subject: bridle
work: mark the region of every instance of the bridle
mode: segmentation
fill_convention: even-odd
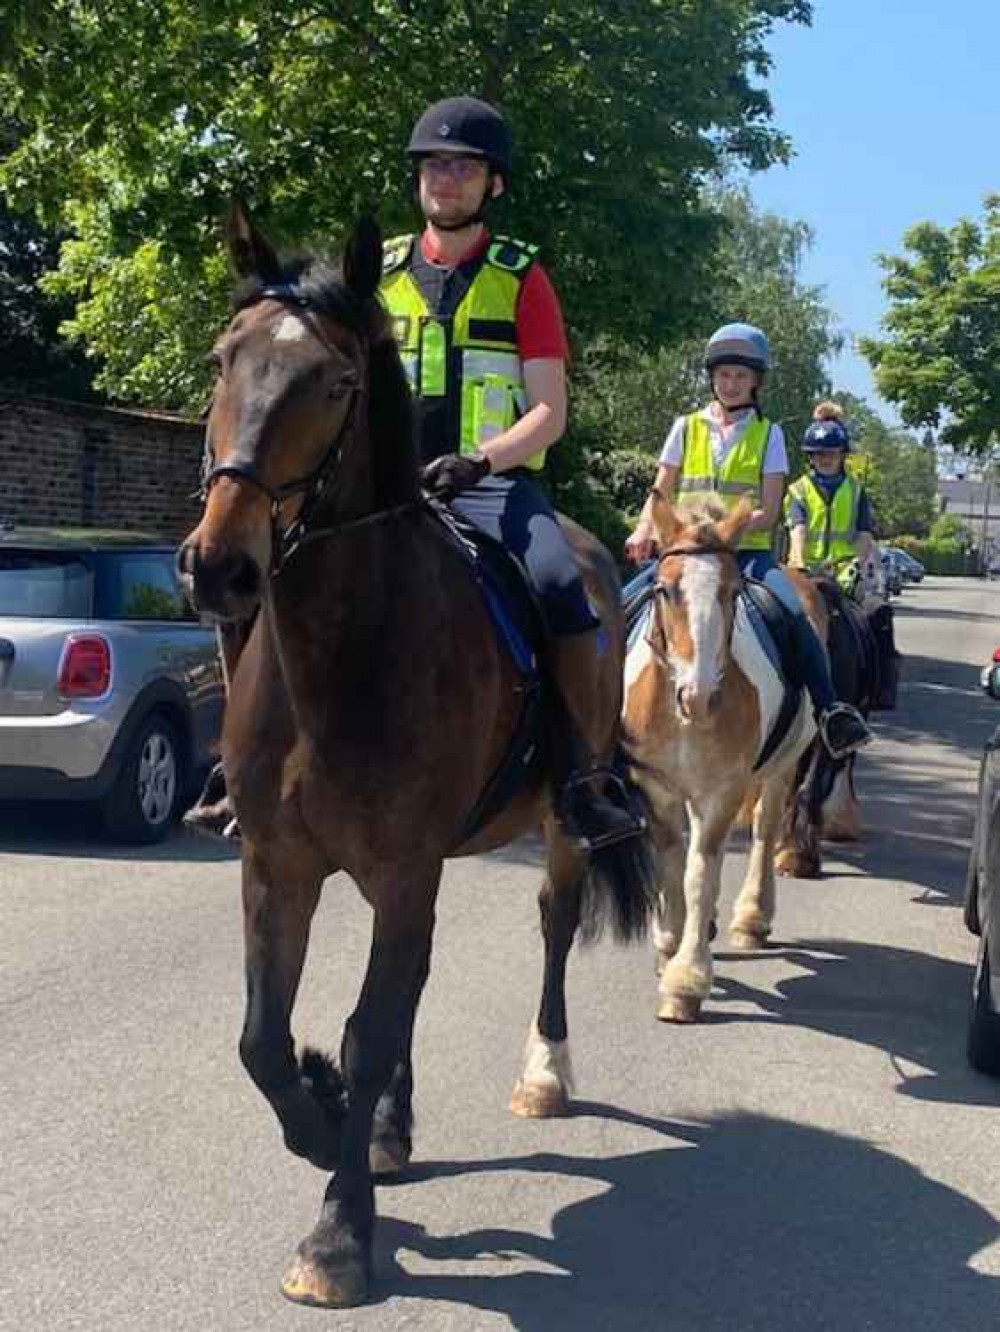
[[[656,612],[660,599],[669,600],[669,591],[659,579],[660,568],[667,559],[677,556],[687,557],[696,556],[728,556],[738,564],[737,554],[731,547],[723,545],[707,546],[672,547],[659,555],[654,572],[653,589],[653,600],[654,612],[645,636],[645,640],[654,658],[664,669],[674,670],[667,654],[668,636],[659,616]],[[654,642],[651,633],[654,621],[659,630],[663,648]],[[735,615],[730,623],[726,650],[730,652],[735,623]]]
[[[262,475],[255,459],[237,456],[223,463],[215,463],[207,431],[200,492],[201,501],[206,501],[213,485],[224,476],[260,489],[270,502],[271,548],[270,574],[274,578],[294,552],[304,544],[333,534],[357,523],[384,516],[381,512],[361,519],[317,522],[316,513],[324,498],[335,487],[347,440],[355,431],[359,401],[363,395],[364,368],[367,364],[367,345],[362,341],[362,365],[354,364],[341,381],[349,395],[347,411],[317,466],[303,476],[276,486],[269,485]],[[248,304],[255,304],[264,299],[273,299],[315,314],[315,308],[308,296],[291,283],[263,287]],[[302,496],[302,504],[295,518],[283,528],[281,521],[281,506],[286,500]],[[342,355],[323,338],[324,345]]]

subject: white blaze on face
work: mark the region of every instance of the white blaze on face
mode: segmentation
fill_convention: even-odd
[[[688,618],[688,626],[693,648],[693,659],[689,662],[673,659],[678,687],[691,687],[699,695],[710,692],[721,680],[723,666],[722,655],[724,644],[724,620],[719,595],[722,570],[719,558],[711,555],[687,557],[681,579],[681,587]]]
[[[290,313],[286,313],[271,333],[274,341],[299,341],[304,339],[307,335],[305,326],[299,317]]]

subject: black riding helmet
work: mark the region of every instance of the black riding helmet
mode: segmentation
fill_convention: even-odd
[[[484,101],[468,96],[459,96],[442,100],[428,107],[415,124],[407,149],[408,156],[415,159],[432,153],[451,152],[480,156],[506,180],[510,173],[512,153],[510,133],[504,119],[496,109]]]

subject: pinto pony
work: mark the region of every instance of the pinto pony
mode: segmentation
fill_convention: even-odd
[[[655,491],[653,517],[661,554],[655,576],[653,605],[645,634],[632,645],[626,661],[625,724],[636,745],[637,773],[653,812],[652,823],[659,864],[660,895],[653,931],[660,972],[660,1019],[681,1022],[696,1021],[713,981],[710,939],[714,925],[727,837],[744,800],[753,802],[752,843],[746,876],[735,905],[730,936],[734,949],[755,950],[768,939],[775,910],[775,854],[780,826],[799,760],[814,734],[813,715],[804,691],[784,740],[758,768],[757,762],[766,738],[756,656],[739,652],[738,597],[741,580],[735,552],[753,507],[745,500],[732,510],[679,511]],[[804,579],[795,579],[805,606],[822,636],[825,626],[820,601]],[[688,851],[684,852],[685,813],[689,832]]]
[[[429,972],[436,897],[445,857],[495,849],[542,823],[547,846],[547,876],[539,897],[544,951],[542,995],[511,1106],[521,1116],[552,1116],[566,1112],[569,1088],[564,967],[579,923],[596,929],[605,917],[624,938],[641,935],[653,903],[643,837],[587,855],[555,820],[549,775],[543,768],[472,837],[464,834],[470,814],[505,753],[522,707],[520,676],[497,635],[469,563],[420,498],[406,378],[377,293],[382,261],[381,235],[371,220],[355,227],[340,272],[313,262],[285,267],[241,206],[230,218],[230,258],[246,282],[236,299],[237,312],[214,350],[217,378],[207,431],[208,467],[204,516],[180,549],[179,563],[200,608],[224,621],[254,624],[232,673],[222,749],[231,796],[241,829],[247,1004],[239,1055],[278,1118],[287,1148],[332,1174],[318,1223],[299,1247],[282,1283],[286,1297],[305,1304],[348,1306],[365,1299],[371,1278],[374,1207],[372,1172],[404,1168],[411,1154],[411,1043],[418,1002]],[[340,1073],[323,1055],[296,1051],[289,1025],[322,881],[339,869],[350,875],[373,910],[372,945],[361,995],[343,1033]],[[574,525],[569,532],[607,636],[603,671],[591,706],[605,727],[599,760],[608,763],[619,746],[624,636],[617,574],[608,553]]]

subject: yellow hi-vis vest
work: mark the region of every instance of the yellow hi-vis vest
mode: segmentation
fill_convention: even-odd
[[[853,477],[846,475],[836,490],[831,503],[822,489],[815,484],[809,475],[804,475],[789,488],[789,504],[793,497],[804,505],[807,515],[805,553],[806,565],[813,565],[848,560],[854,556],[861,491],[861,484]]]
[[[722,503],[727,510],[734,509],[742,497],[749,496],[755,508],[761,505],[761,481],[771,423],[765,419],[754,419],[724,460],[720,469],[716,469],[712,454],[710,424],[700,412],[685,417],[683,462],[678,483],[678,500],[688,506],[701,506],[714,499]],[[740,550],[770,550],[773,536],[767,530],[744,533],[739,545]]]
[[[537,255],[537,247],[503,236],[494,236],[476,273],[450,318],[431,308],[413,273],[415,237],[405,236],[385,242],[380,298],[390,315],[406,374],[421,407],[433,406],[433,399],[446,410],[437,418],[448,423],[432,451],[471,453],[511,427],[528,410],[521,362],[516,341],[516,306],[521,284]],[[543,449],[524,464],[535,471],[543,468],[546,454]]]

